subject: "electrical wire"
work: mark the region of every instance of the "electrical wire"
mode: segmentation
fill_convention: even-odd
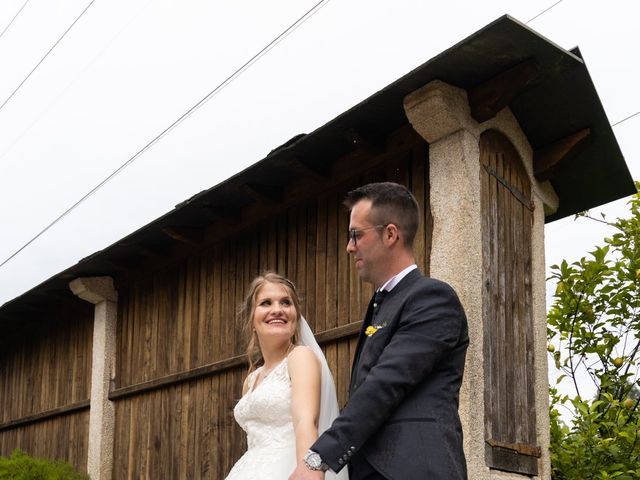
[[[56,218],[21,247],[8,257],[0,265],[0,269],[42,235],[60,221],[136,160],[171,131],[249,68],[269,51],[326,5],[331,0],[321,0],[248,60],[176,120],[163,130],[125,162],[94,187],[64,212]],[[530,19],[527,24],[536,18],[550,10],[564,0],[560,0]],[[632,118],[640,113],[640,111],[613,124],[612,127]],[[95,0],[93,0],[73,23],[79,19]],[[65,34],[71,29],[72,24]],[[63,38],[61,37],[56,44]]]
[[[62,40],[73,27],[93,4],[96,0],[91,0],[90,2],[75,20],[71,24],[39,61],[28,74],[13,91],[4,101],[0,106],[0,110],[9,102],[22,86],[55,48]]]
[[[545,9],[530,19],[526,22],[524,23],[528,24],[537,18],[550,10],[562,2],[564,0],[558,0],[558,1]],[[614,127],[640,114],[640,111],[637,112],[615,123],[611,124],[611,127]]]
[[[528,24],[532,21],[539,17],[553,8],[562,2],[564,0],[558,0],[557,2],[545,9],[524,23]]]
[[[613,127],[614,127],[636,116],[640,114],[640,111],[637,112],[611,125]]]
[[[0,39],[10,27],[18,16],[22,11],[28,3],[31,0],[26,0],[23,5],[22,5],[18,11],[7,25],[0,34]]]
[[[228,85],[290,34],[324,7],[331,0],[321,0],[299,18],[231,74],[205,96],[152,139],[132,156],[65,211],[57,217],[17,250],[8,257],[0,264],[0,269],[31,244],[85,201],[137,159],[177,126]]]
[[[0,163],[11,150],[44,116],[76,82],[108,49],[115,41],[137,18],[140,14],[153,0],[147,0],[140,9],[133,14],[129,19],[109,40],[104,46],[83,68],[81,72],[76,75],[57,95],[19,135],[15,137],[4,151],[0,155]]]

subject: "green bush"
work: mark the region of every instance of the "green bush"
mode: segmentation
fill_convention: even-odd
[[[86,475],[75,471],[71,465],[63,461],[53,461],[45,459],[34,458],[28,455],[20,449],[16,449],[9,458],[0,456],[0,480],[87,480],[90,478]]]
[[[550,449],[553,480],[574,480],[597,479],[640,480],[640,311],[640,192],[630,199],[631,217],[607,223],[614,229],[613,235],[588,255],[571,264],[565,261],[552,267],[552,277],[557,283],[553,304],[548,314],[548,331],[549,347],[558,376],[557,384],[563,388],[551,387],[551,440]],[[585,390],[586,380],[591,382],[592,388]],[[560,411],[567,411],[569,416],[562,417]]]

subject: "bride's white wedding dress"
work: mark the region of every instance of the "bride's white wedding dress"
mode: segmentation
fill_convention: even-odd
[[[247,379],[247,393],[239,400],[234,409],[235,419],[247,434],[248,450],[233,467],[225,480],[287,480],[296,467],[296,455],[295,436],[291,413],[291,381],[288,369],[288,356],[264,377],[258,386],[254,386],[262,367],[252,372]],[[321,368],[320,409],[318,421],[319,434],[327,430],[338,414],[335,385],[325,357],[305,319],[300,317],[300,344],[308,346],[319,359]],[[338,474],[328,471],[325,475],[325,480],[348,480],[348,468],[343,468]]]
[[[288,371],[288,356],[268,374],[257,387],[253,387],[262,366],[248,376],[248,391],[238,402],[234,409],[235,419],[247,434],[248,450],[238,461],[227,476],[227,480],[286,480],[296,467],[296,455],[295,438],[291,414],[291,382]]]

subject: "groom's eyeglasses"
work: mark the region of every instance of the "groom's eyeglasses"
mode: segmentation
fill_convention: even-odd
[[[389,224],[380,224],[382,225],[377,225],[360,229],[352,229],[348,230],[348,243],[354,242],[353,243],[354,246],[357,246],[357,240],[363,236],[363,232],[373,229],[379,229],[384,228]]]

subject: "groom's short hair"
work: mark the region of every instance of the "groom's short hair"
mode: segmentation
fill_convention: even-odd
[[[347,195],[343,203],[349,211],[360,201],[366,199],[370,200],[372,205],[372,221],[378,225],[385,225],[392,224],[396,225],[404,237],[404,242],[407,248],[411,248],[419,225],[419,207],[415,198],[407,188],[394,182],[379,182],[367,184],[351,191]]]

